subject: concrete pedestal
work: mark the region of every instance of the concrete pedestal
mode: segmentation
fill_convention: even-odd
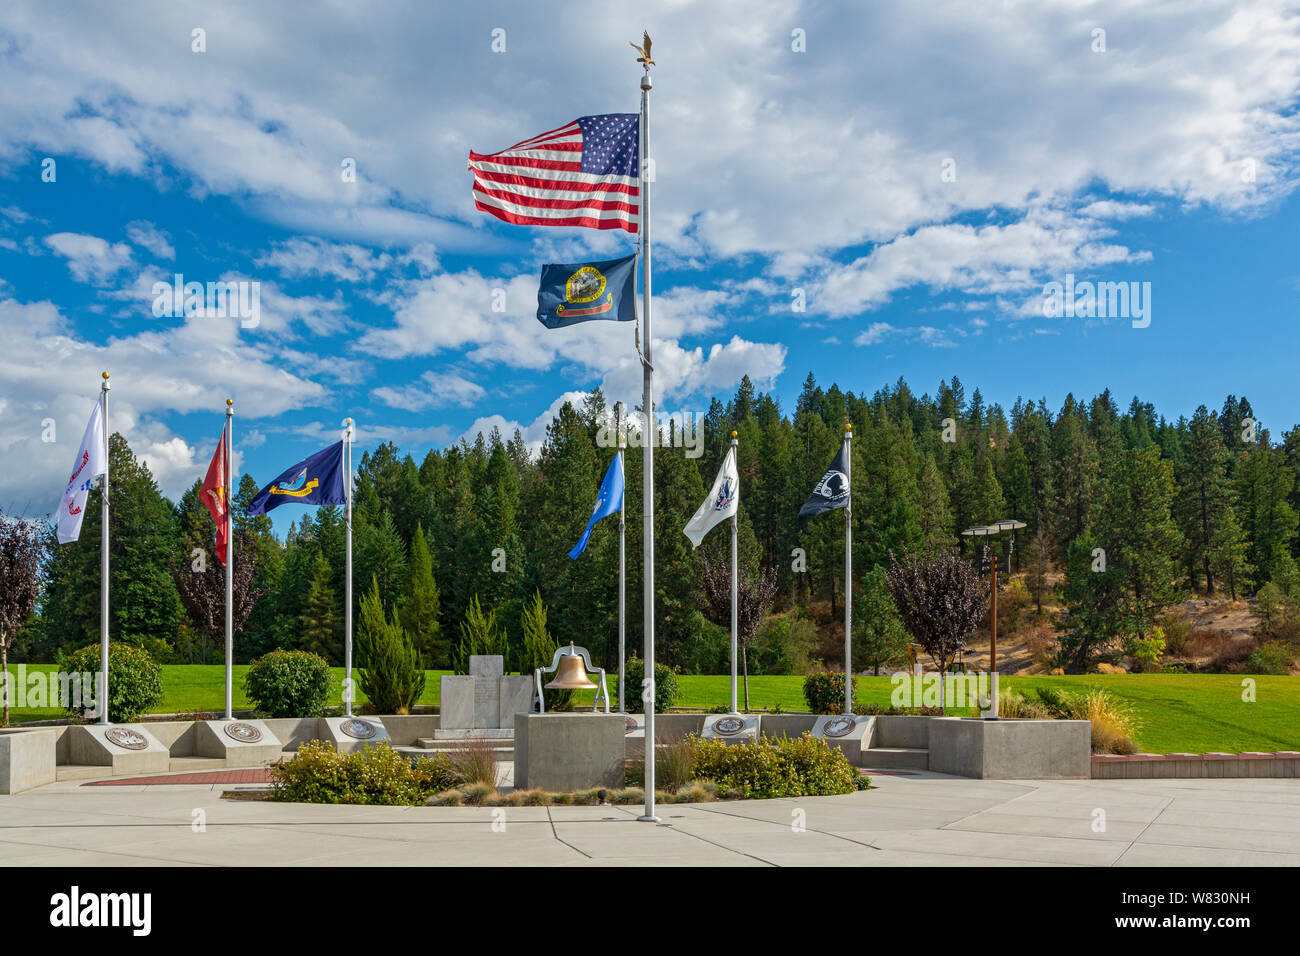
[[[279,759],[283,750],[283,745],[271,729],[262,720],[200,721],[195,728],[194,751],[197,756],[220,758],[226,759],[226,766],[232,768],[259,767]]]
[[[554,791],[570,791],[595,787],[619,788],[624,785],[625,734],[627,729],[626,716],[618,714],[561,713],[523,713],[515,715],[514,785],[520,789],[539,788]]]
[[[0,733],[0,794],[15,794],[56,781],[56,759],[58,734],[52,730],[30,730],[6,733]]]
[[[141,724],[88,724],[69,726],[67,733],[68,761],[72,764],[111,767],[112,775],[142,774],[166,772],[170,769],[170,752]]]
[[[954,717],[929,719],[929,769],[937,772],[984,779],[1030,779],[1089,778],[1091,774],[1091,726],[1090,721],[1014,719],[986,720]]]
[[[373,716],[355,717],[323,717],[318,719],[319,739],[333,744],[340,753],[349,753],[370,746],[385,744],[391,745],[391,738],[381,719]]]
[[[825,715],[817,717],[811,732],[812,736],[824,739],[828,744],[841,750],[849,761],[856,766],[862,765],[862,751],[872,746],[876,718],[872,716],[838,715]]]

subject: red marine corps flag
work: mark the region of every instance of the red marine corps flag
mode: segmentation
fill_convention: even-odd
[[[224,427],[221,440],[210,464],[201,488],[201,499],[216,524],[216,553],[223,566],[226,560],[227,542],[230,530],[230,511],[226,499],[227,477],[227,465],[226,452],[227,438]]]

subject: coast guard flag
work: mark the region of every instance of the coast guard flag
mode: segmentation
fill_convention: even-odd
[[[803,504],[798,514],[801,529],[805,528],[808,520],[812,517],[823,512],[847,507],[849,499],[848,467],[845,460],[846,446],[842,444],[840,449],[830,466],[821,478],[809,499]]]
[[[716,477],[709,495],[685,527],[683,531],[697,549],[703,539],[713,527],[737,513],[739,498],[739,483],[735,449],[731,447]]]
[[[346,501],[345,478],[343,463],[343,441],[340,441],[292,466],[259,492],[249,505],[248,515],[263,514],[284,503],[294,503],[316,505],[343,505]]]
[[[554,329],[596,319],[631,321],[635,320],[635,268],[636,254],[619,259],[573,264],[548,264],[543,266],[538,296],[537,319],[548,328]]]
[[[468,167],[474,174],[473,194],[476,208],[513,224],[548,226],[573,226],[603,229],[621,228],[635,234],[639,224],[639,113],[584,116],[566,125],[520,142],[501,152],[490,154],[469,153]]]
[[[610,465],[602,482],[597,499],[586,527],[579,541],[568,554],[571,559],[575,559],[586,549],[592,529],[597,521],[622,509],[624,490],[624,477],[621,465],[621,457],[616,455]]]
[[[103,429],[103,417],[100,405],[96,402],[84,433],[71,474],[59,505],[57,525],[57,542],[68,543],[78,540],[84,516],[84,508],[93,479],[106,473],[107,467],[105,456]]]

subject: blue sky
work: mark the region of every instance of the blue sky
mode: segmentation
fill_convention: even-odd
[[[612,399],[638,400],[640,376],[629,327],[597,322],[548,332],[533,318],[540,265],[630,252],[625,234],[509,226],[473,210],[467,151],[494,151],[583,115],[636,110],[639,71],[626,41],[649,28],[658,62],[654,97],[656,350],[662,410],[703,410],[747,374],[790,406],[806,374],[866,393],[903,375],[918,393],[955,374],[991,401],[1093,394],[1108,386],[1124,405],[1135,393],[1171,417],[1244,393],[1273,434],[1297,422],[1292,381],[1300,298],[1300,113],[1300,13],[1294,3],[1209,3],[1176,12],[1133,3],[882,3],[863,7],[765,2],[643,6],[635,21],[610,15],[605,4],[563,3],[543,14],[522,3],[433,11],[425,3],[325,4],[309,17],[237,2],[214,12],[197,5],[140,2],[127,8],[16,3],[0,14],[0,471],[0,507],[38,515],[54,507],[104,367],[112,371],[114,420],[172,497],[203,473],[220,429],[225,397],[236,399],[238,465],[261,482],[335,438],[345,415],[357,419],[359,451],[390,438],[415,455],[494,425],[536,444],[564,398],[601,384]],[[1070,274],[1081,280],[1151,283],[1151,323],[1042,316],[1043,285]],[[181,272],[187,281],[255,280],[262,310],[256,329],[217,316],[154,317],[151,285]],[[57,441],[42,441],[45,419],[56,421]],[[504,30],[505,52],[493,52],[494,30]],[[569,24],[585,24],[576,50]]]

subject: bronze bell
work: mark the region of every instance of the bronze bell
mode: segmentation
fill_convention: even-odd
[[[574,651],[574,644],[570,642],[569,651],[561,656],[555,677],[552,681],[545,685],[545,689],[592,689],[597,686],[590,679],[581,656]]]

